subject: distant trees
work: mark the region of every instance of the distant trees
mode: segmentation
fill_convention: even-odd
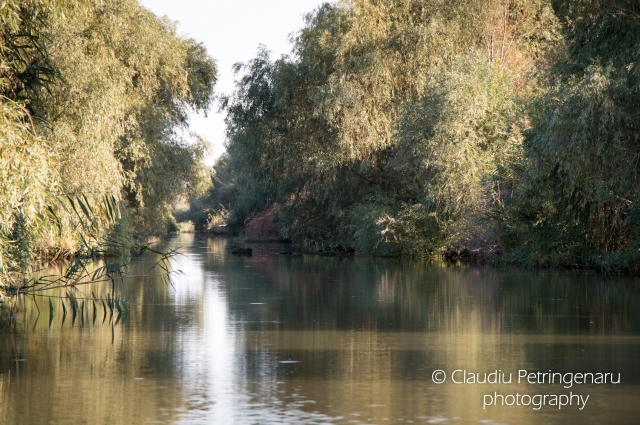
[[[365,252],[387,255],[432,255],[453,249],[504,252],[516,261],[540,264],[574,264],[579,257],[584,265],[596,265],[599,252],[617,252],[637,258],[636,214],[637,100],[638,9],[635,2],[520,0],[442,1],[398,0],[351,0],[324,5],[308,16],[290,55],[272,62],[263,48],[255,59],[241,67],[236,94],[224,100],[228,126],[228,153],[216,168],[232,206],[229,222],[239,227],[246,218],[276,201],[280,206],[279,221],[282,235],[312,247],[344,245]]]
[[[82,197],[98,217],[109,210],[103,199],[119,199],[122,216],[115,227],[108,226],[102,231],[149,235],[165,231],[171,218],[170,203],[179,193],[202,194],[210,183],[209,173],[202,162],[206,147],[204,143],[192,144],[182,139],[179,130],[187,128],[189,111],[205,112],[212,100],[216,74],[215,63],[199,43],[178,36],[172,23],[157,17],[132,0],[77,1],[16,0],[7,2],[0,10],[0,82],[2,117],[0,124],[0,171],[2,179],[0,195],[0,283],[7,280],[10,273],[20,272],[38,256],[60,249],[74,251],[77,238],[83,232],[67,200]]]

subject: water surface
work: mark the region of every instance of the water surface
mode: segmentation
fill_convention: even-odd
[[[285,245],[255,244],[252,258],[230,255],[226,240],[184,234],[165,243],[165,248],[184,247],[174,266],[185,274],[172,286],[134,277],[115,287],[117,296],[129,302],[128,312],[120,314],[92,301],[110,295],[111,285],[82,286],[75,293],[80,307],[74,318],[68,299],[52,294],[53,315],[47,297],[21,298],[13,332],[0,331],[0,422],[10,424],[128,424],[132,423],[229,424],[385,424],[396,423],[637,424],[640,411],[640,303],[637,279],[555,271],[537,272],[382,259],[282,255]],[[516,384],[518,370],[567,373],[596,372],[620,374],[620,384],[592,385]],[[483,408],[486,395],[590,395],[582,411],[578,406],[491,406]],[[450,374],[456,370],[482,374],[497,371],[514,374],[512,384],[454,384]],[[155,261],[151,256],[132,260],[131,274],[144,274]],[[437,385],[431,378],[435,369],[447,372],[447,382]]]

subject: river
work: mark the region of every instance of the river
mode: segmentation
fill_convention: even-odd
[[[529,271],[391,259],[282,254],[288,247],[276,244],[254,244],[252,257],[231,256],[226,239],[184,234],[164,242],[163,249],[182,247],[172,266],[183,273],[171,285],[157,280],[130,278],[115,287],[116,296],[128,302],[128,308],[105,309],[101,301],[111,290],[110,284],[79,287],[74,293],[80,307],[74,314],[69,300],[58,292],[20,299],[13,331],[0,330],[0,424],[119,424],[166,423],[189,424],[501,424],[637,424],[640,416],[640,296],[639,279],[562,271]],[[131,275],[143,275],[155,261],[151,254],[132,260]],[[503,382],[478,384],[469,381],[486,379]],[[596,382],[599,373],[608,373],[606,382]],[[571,388],[557,380],[573,380]]]

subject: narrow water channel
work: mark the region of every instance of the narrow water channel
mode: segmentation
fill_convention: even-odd
[[[165,243],[165,248],[183,247],[173,266],[184,274],[171,285],[159,281],[131,278],[116,287],[117,296],[129,302],[125,312],[105,308],[100,300],[111,291],[110,285],[81,287],[74,293],[80,307],[75,314],[64,296],[21,298],[13,332],[0,331],[0,419],[6,424],[111,424],[156,423],[205,424],[428,424],[501,424],[636,424],[640,414],[640,287],[637,279],[558,271],[539,272],[485,267],[454,267],[447,264],[405,260],[284,255],[285,245],[255,244],[252,257],[231,256],[226,240],[197,235],[181,235]],[[532,381],[521,372],[570,375],[575,384],[539,382],[540,374]],[[150,256],[133,260],[131,274],[144,274],[155,260]],[[553,405],[553,396],[574,396],[568,406]],[[486,374],[512,383],[477,384]],[[446,382],[436,385],[433,372],[443,370]],[[598,373],[609,373],[606,383],[593,382]]]

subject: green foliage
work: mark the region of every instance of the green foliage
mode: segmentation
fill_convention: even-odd
[[[30,270],[37,261],[56,255],[65,255],[81,250],[90,229],[81,224],[76,210],[64,207],[59,199],[84,200],[77,207],[94,205],[91,214],[110,223],[91,230],[97,240],[116,234],[128,240],[135,234],[144,237],[164,232],[172,219],[170,204],[179,194],[198,196],[206,192],[211,183],[210,171],[202,163],[208,145],[196,135],[191,135],[195,143],[185,139],[190,111],[206,112],[212,100],[216,74],[215,64],[202,45],[177,35],[174,24],[151,13],[134,0],[94,0],[88,1],[10,0],[0,8],[0,174],[2,181],[0,196],[0,285],[6,285]],[[112,203],[104,204],[104,199],[114,200],[121,214],[114,221]]]
[[[343,3],[352,25],[342,38],[336,52],[335,69],[322,89],[321,109],[338,130],[339,159],[369,159],[376,151],[395,146],[394,130],[405,103],[418,101],[430,92],[430,78],[434,71],[450,66],[462,56],[481,50],[489,65],[509,68],[523,79],[547,43],[555,40],[555,20],[547,1],[474,1],[462,0],[443,2],[431,2],[411,0],[390,0],[373,2],[364,0],[354,0]]]
[[[282,236],[317,247],[348,246],[367,253],[387,255],[431,255],[489,229],[486,208],[502,198],[501,192],[515,184],[512,164],[521,161],[522,130],[527,127],[526,105],[533,93],[539,92],[548,54],[559,39],[558,24],[548,1],[480,1],[428,2],[412,0],[353,1],[325,4],[307,17],[306,25],[296,37],[292,55],[272,62],[263,48],[251,62],[238,68],[242,73],[234,95],[224,100],[228,127],[228,168],[238,191],[231,210],[230,223],[236,224],[276,201],[280,206],[278,220]]]
[[[638,188],[637,165],[640,154],[640,134],[637,129],[640,118],[640,25],[637,18],[640,8],[633,2],[611,2],[584,1],[565,6],[573,12],[568,26],[564,54],[553,68],[553,87],[539,99],[541,118],[525,140],[524,151],[526,169],[520,194],[523,199],[513,205],[504,224],[506,246],[512,255],[524,262],[636,269],[639,250],[637,204],[640,199]]]
[[[212,59],[207,57],[202,46],[191,40],[177,37],[173,23],[159,19],[132,0],[113,0],[106,2],[67,2],[59,4],[55,18],[50,20],[49,37],[56,48],[50,55],[65,81],[50,88],[51,94],[41,101],[38,112],[47,122],[46,133],[63,175],[66,193],[108,193],[123,194],[135,217],[133,225],[143,234],[163,232],[170,218],[170,202],[186,189],[193,194],[201,194],[210,180],[202,163],[206,148],[202,139],[193,144],[187,143],[179,134],[187,128],[189,110],[205,111],[212,98],[215,79],[215,66]]]
[[[195,226],[193,222],[191,221],[187,221],[185,222],[180,222],[177,224],[178,230],[178,232],[183,233],[194,233],[195,231]]]
[[[390,199],[385,203],[381,202],[356,205],[351,210],[351,222],[349,226],[353,232],[352,236],[353,246],[361,253],[389,256],[413,256],[418,255],[427,256],[433,253],[440,253],[443,247],[443,239],[441,233],[441,225],[436,212],[421,204],[408,205],[403,203],[398,204],[396,200]]]
[[[421,255],[484,250],[483,254],[504,252],[507,260],[529,265],[559,265],[640,271],[640,197],[637,170],[640,153],[640,5],[631,0],[479,0],[429,1],[413,0],[346,0],[322,6],[308,16],[304,27],[295,38],[292,54],[273,61],[263,47],[256,58],[239,68],[237,91],[223,101],[228,123],[228,155],[215,169],[226,183],[209,194],[212,200],[227,191],[230,227],[238,229],[247,219],[278,204],[277,222],[282,236],[315,250],[355,249],[359,252],[382,255]]]
[[[3,28],[0,44],[0,177],[2,184],[0,195],[0,298],[3,289],[15,278],[16,274],[28,268],[31,264],[35,249],[35,240],[48,236],[52,231],[46,227],[47,206],[51,200],[50,194],[56,189],[57,174],[46,148],[45,141],[36,133],[36,124],[31,114],[31,99],[36,99],[53,73],[48,63],[49,58],[42,53],[43,45],[36,23],[25,20],[40,10],[36,2],[26,2],[21,5],[14,3],[6,4],[0,11],[0,24]],[[39,18],[37,23],[43,23]]]
[[[434,206],[434,211],[438,214],[443,240],[451,244],[471,236],[469,232],[475,232],[487,206],[500,197],[500,182],[506,178],[501,172],[501,165],[520,160],[520,131],[526,120],[521,100],[515,92],[513,78],[507,71],[491,66],[480,54],[472,54],[460,58],[445,69],[432,76],[432,88],[419,104],[412,104],[398,125],[400,142],[397,156],[391,163],[403,175],[414,175],[411,185],[424,194],[426,202]]]

